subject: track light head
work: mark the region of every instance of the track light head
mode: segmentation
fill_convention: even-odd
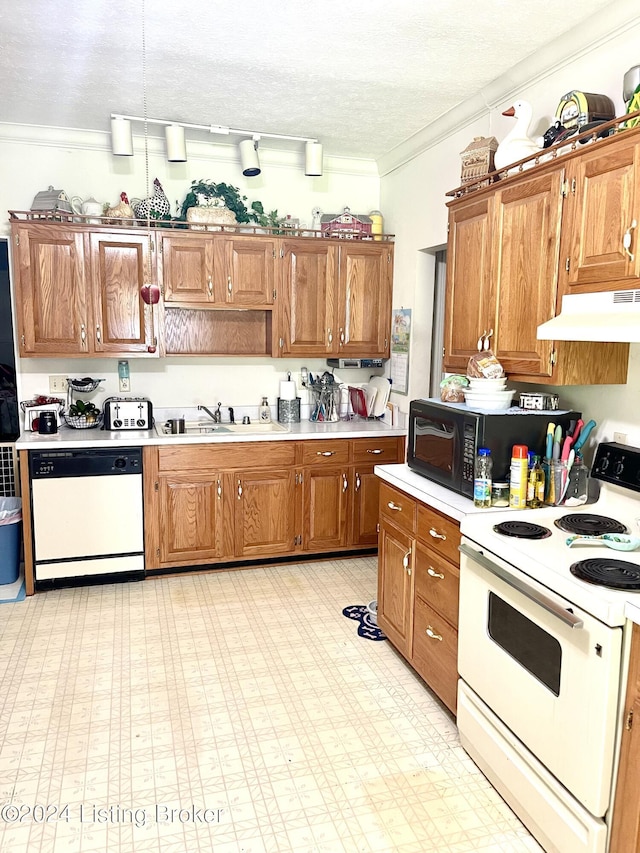
[[[323,176],[323,148],[322,144],[316,141],[307,141],[305,145],[305,176]]]
[[[131,124],[130,120],[124,118],[111,116],[111,134],[112,154],[118,156],[133,156],[133,144]]]
[[[244,139],[239,144],[239,148],[242,170],[242,174],[247,177],[254,177],[260,174],[261,170],[258,153],[258,146],[259,136],[255,135],[250,139]]]
[[[187,160],[185,137],[184,128],[180,125],[172,124],[165,127],[165,131],[167,158],[168,162],[186,162]]]

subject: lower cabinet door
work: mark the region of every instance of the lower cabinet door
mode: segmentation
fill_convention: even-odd
[[[457,631],[448,624],[445,619],[417,596],[415,602],[413,633],[413,658],[412,663],[415,669],[450,710],[455,714],[457,702]]]
[[[160,516],[160,564],[187,563],[190,559],[197,563],[208,559],[215,560],[224,557],[221,532],[222,528],[222,477],[220,473],[190,474],[182,475],[159,475]]]
[[[232,491],[235,508],[235,556],[247,557],[277,555],[293,551],[295,546],[295,473],[291,468],[271,471],[243,471],[234,473]]]
[[[338,549],[346,546],[348,533],[349,467],[319,467],[308,468],[303,471],[304,495],[304,506],[303,510],[304,526],[303,548],[307,551]]]
[[[378,558],[379,563],[378,578],[378,599],[377,622],[392,643],[405,657],[410,658],[412,649],[413,607],[414,588],[412,563],[413,557],[413,539],[383,520],[380,527]]]
[[[353,487],[353,521],[352,544],[359,546],[376,546],[378,540],[379,486],[380,480],[374,473],[374,466],[355,466],[352,479]]]

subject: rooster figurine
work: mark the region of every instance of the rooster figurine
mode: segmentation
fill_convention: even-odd
[[[105,207],[104,216],[108,218],[112,224],[117,224],[117,220],[124,220],[128,219],[133,220],[134,216],[133,211],[130,205],[126,192],[123,191],[120,195],[120,202],[113,207]]]
[[[156,220],[169,218],[171,206],[159,180],[155,177],[154,182],[154,190],[152,196],[143,200],[134,206],[135,217],[139,220],[151,219]]]
[[[506,116],[515,116],[516,124],[498,146],[494,156],[495,169],[500,170],[517,161],[538,152],[540,148],[533,139],[527,136],[532,116],[532,108],[528,102],[520,100],[514,103],[512,107],[502,113]]]

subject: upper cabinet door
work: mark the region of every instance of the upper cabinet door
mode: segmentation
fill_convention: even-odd
[[[278,325],[280,332],[278,352],[282,355],[296,354],[325,356],[337,352],[338,338],[336,317],[337,309],[337,269],[338,247],[321,240],[292,239],[281,241],[281,271],[278,307]]]
[[[478,341],[483,333],[488,334],[495,326],[495,298],[491,274],[491,251],[493,235],[493,195],[463,203],[459,203],[450,209],[447,261],[447,278],[444,339],[444,368],[452,372],[466,372],[469,358],[476,354]]]
[[[79,354],[91,351],[92,335],[88,323],[88,311],[86,306],[83,233],[29,223],[28,226],[13,226],[15,257],[14,269],[17,261],[16,302],[18,311],[20,354]]]
[[[210,237],[191,235],[165,235],[161,237],[160,252],[159,277],[163,285],[165,303],[193,303],[208,304],[214,302],[214,261],[213,242]]]
[[[551,376],[553,368],[551,360],[552,341],[536,340],[537,326],[555,315],[557,292],[557,277],[562,209],[562,186],[564,170],[560,168],[544,175],[521,180],[496,194],[496,217],[498,238],[494,243],[493,267],[497,289],[495,337],[491,340],[492,348],[507,373],[546,376]]]
[[[606,141],[604,150],[597,147],[573,161],[569,179],[568,214],[568,225],[561,255],[564,279],[570,292],[583,292],[609,290],[627,287],[637,287],[640,276],[640,192],[637,185],[640,178],[640,144],[631,141],[622,147],[620,137],[615,137],[615,146]]]
[[[345,243],[340,245],[339,278],[338,352],[347,356],[380,356],[385,357],[389,356],[391,297],[393,262],[393,246],[370,243]]]
[[[225,241],[226,276],[222,276],[224,291],[223,301],[231,305],[256,307],[272,305],[274,298],[274,276],[275,242],[261,237],[252,237],[234,237]]]
[[[90,277],[93,299],[95,351],[104,353],[147,352],[156,345],[152,306],[144,304],[140,294],[141,289],[148,277],[155,282],[155,266],[151,266],[149,239],[146,235],[91,233],[89,237],[90,253]]]

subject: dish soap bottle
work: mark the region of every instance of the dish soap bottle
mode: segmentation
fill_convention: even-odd
[[[259,408],[259,422],[264,424],[265,423],[271,423],[271,414],[270,407],[268,403],[268,399],[265,395],[262,399],[261,404]]]
[[[545,479],[545,475],[541,465],[540,458],[538,455],[533,455],[533,464],[529,470],[528,474],[527,493],[527,498],[526,503],[528,508],[539,508],[544,503]]]
[[[474,506],[480,508],[487,508],[491,506],[492,476],[492,460],[489,448],[479,448],[475,462],[474,479]]]

